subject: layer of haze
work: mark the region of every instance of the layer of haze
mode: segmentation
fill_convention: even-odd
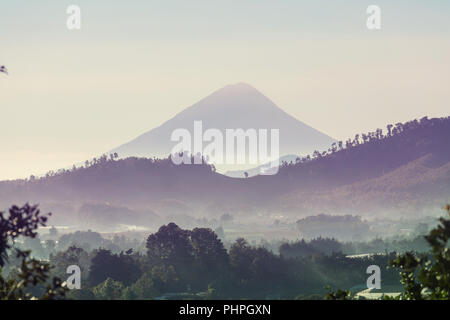
[[[427,116],[448,116],[450,101],[450,1],[376,1],[382,10],[382,30],[372,32],[366,28],[366,7],[374,3],[363,1],[344,1],[256,0],[240,1],[184,0],[119,2],[115,1],[41,1],[33,3],[19,0],[0,3],[0,64],[8,67],[11,76],[0,75],[0,180],[23,177],[69,166],[105,152],[155,127],[212,92],[230,83],[247,82],[259,90],[287,112],[300,120],[337,139],[344,139],[358,132],[372,130],[390,123]],[[82,12],[82,30],[69,32],[66,27],[66,7],[71,4],[80,5]]]

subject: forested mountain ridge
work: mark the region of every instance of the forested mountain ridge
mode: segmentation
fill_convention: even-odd
[[[308,188],[312,186],[331,187],[355,182],[384,175],[395,169],[428,155],[432,155],[427,165],[433,167],[440,167],[450,161],[450,118],[429,119],[425,117],[419,121],[415,120],[403,124],[399,123],[394,126],[388,125],[388,131],[385,135],[381,129],[366,134],[356,135],[354,139],[350,139],[333,144],[327,152],[316,152],[311,156],[297,159],[296,163],[284,164],[280,171],[279,177],[287,177],[291,180],[302,181],[301,187]]]
[[[418,196],[432,202],[437,199],[444,200],[450,189],[450,117],[434,119],[424,118],[393,126],[389,125],[385,134],[381,129],[366,134],[356,135],[354,139],[335,143],[325,152],[299,158],[294,162],[282,164],[278,174],[273,176],[260,176],[244,179],[231,178],[216,173],[214,167],[206,164],[198,165],[176,165],[168,158],[164,159],[130,158],[117,160],[117,155],[105,156],[87,162],[81,167],[49,173],[45,177],[0,182],[0,203],[6,206],[10,203],[28,201],[42,203],[83,203],[91,201],[135,208],[152,208],[161,201],[170,200],[191,208],[205,208],[213,204],[219,204],[223,206],[238,205],[269,208],[275,210],[308,210],[313,212],[337,205],[342,210],[349,208],[360,210],[366,204],[381,205],[390,197],[390,202],[400,204]]]

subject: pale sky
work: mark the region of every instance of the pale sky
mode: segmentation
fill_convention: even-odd
[[[0,180],[25,177],[78,163],[112,149],[159,125],[187,107],[225,85],[240,82],[249,83],[294,117],[337,139],[342,139],[392,123],[428,116],[449,116],[450,106],[450,0],[375,1],[299,0],[199,0],[129,1],[45,0],[33,3],[23,0],[0,2],[0,65],[6,65],[11,76],[0,75]],[[66,7],[71,4],[80,5],[82,26],[80,31],[69,31],[66,26]],[[380,6],[382,14],[381,30],[368,30],[366,26],[366,8],[373,4]]]

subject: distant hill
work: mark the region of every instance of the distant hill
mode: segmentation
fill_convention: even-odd
[[[421,121],[415,120],[403,124],[399,123],[391,127],[386,135],[381,129],[365,134],[357,134],[354,139],[347,139],[339,148],[339,143],[331,147],[327,153],[321,154],[317,152],[312,156],[312,161],[305,161],[306,159],[290,166],[285,170],[286,174],[294,175],[298,178],[312,175],[316,177],[310,183],[321,184],[316,178],[320,176],[328,183],[340,185],[383,175],[399,167],[429,154],[434,155],[429,164],[438,167],[447,163],[450,159],[449,136],[450,138],[450,118],[430,119],[424,117]]]
[[[327,189],[301,190],[296,190],[281,197],[280,202],[290,210],[299,211],[307,211],[311,213],[331,212],[348,213],[357,213],[362,212],[367,215],[386,216],[398,214],[413,216],[426,215],[450,202],[450,162],[443,164],[442,159],[430,153],[381,176]],[[437,162],[442,164],[435,166]]]
[[[308,154],[316,149],[321,150],[329,147],[335,140],[323,133],[309,126],[286,113],[256,89],[246,83],[230,85],[218,90],[195,104],[189,107],[158,127],[149,131],[111,151],[118,153],[121,158],[136,156],[141,157],[167,157],[176,143],[171,141],[171,135],[174,130],[181,128],[188,129],[193,136],[194,121],[202,121],[204,131],[210,128],[218,129],[225,135],[225,129],[268,129],[280,129],[280,156],[291,154]],[[228,170],[241,167],[230,165],[216,166]]]
[[[116,217],[120,210],[130,209],[125,215],[131,216],[136,212],[141,216],[147,212],[155,216],[187,213],[199,216],[215,216],[231,212],[237,215],[250,215],[263,212],[282,212],[292,215],[311,215],[320,213],[377,214],[392,214],[402,211],[406,214],[426,213],[427,208],[436,208],[450,201],[450,118],[430,119],[425,118],[389,127],[385,133],[381,129],[357,136],[346,141],[333,143],[327,152],[315,152],[310,156],[297,157],[295,161],[283,164],[277,175],[245,178],[231,178],[215,172],[214,167],[206,164],[198,165],[174,165],[170,159],[151,159],[131,157],[126,159],[110,159],[105,156],[76,169],[49,173],[45,178],[0,182],[0,205],[5,208],[12,203],[30,202],[43,203],[65,214],[80,214],[80,208],[89,208],[90,212],[99,204],[105,206],[97,212],[105,212],[106,208],[122,208],[114,211]]]
[[[395,210],[411,210],[418,211],[442,205],[450,201],[450,122],[450,118],[430,119],[425,117],[419,121],[415,120],[403,124],[399,123],[394,126],[389,126],[389,132],[384,135],[380,129],[372,133],[359,135],[343,143],[342,148],[336,147],[324,156],[317,153],[311,161],[302,160],[296,164],[287,166],[281,169],[278,178],[290,182],[289,191],[279,199],[279,204],[294,210],[316,212],[326,211],[353,212],[373,212],[385,207]]]

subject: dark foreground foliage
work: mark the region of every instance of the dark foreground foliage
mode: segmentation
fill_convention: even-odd
[[[448,299],[450,288],[450,260],[448,242],[450,235],[450,219],[440,218],[440,224],[425,237],[432,250],[424,253],[409,251],[399,254],[394,252],[356,257],[347,256],[341,252],[348,244],[342,244],[333,239],[318,238],[308,242],[302,240],[294,243],[282,243],[277,254],[265,247],[251,245],[243,238],[238,239],[227,248],[215,232],[207,228],[183,229],[173,223],[163,226],[156,232],[149,235],[142,250],[131,248],[118,251],[118,246],[112,246],[113,250],[100,247],[92,250],[83,248],[64,242],[59,251],[50,254],[50,262],[37,260],[30,251],[19,248],[19,242],[26,243],[25,239],[37,239],[37,227],[45,226],[48,217],[42,216],[36,206],[25,205],[21,208],[13,206],[7,214],[0,212],[0,268],[0,299],[53,299],[65,297],[71,299],[300,299],[352,299],[355,292],[362,290],[368,277],[366,270],[369,265],[377,265],[381,268],[383,286],[404,286],[403,294],[397,299]],[[81,289],[68,291],[60,280],[68,277],[66,270],[69,265],[78,265],[81,271]],[[90,231],[85,233],[102,245],[112,245]],[[114,243],[128,245],[133,243],[117,238]],[[55,243],[45,242],[54,248]]]
[[[0,300],[45,299],[53,299],[64,297],[66,290],[65,286],[59,278],[50,279],[50,265],[37,260],[31,257],[29,250],[21,250],[14,247],[14,241],[19,237],[36,238],[38,226],[46,226],[47,216],[41,216],[37,206],[31,206],[27,204],[22,207],[14,206],[10,208],[8,213],[0,212]],[[20,262],[20,266],[15,274],[7,278],[2,277],[2,269],[9,256],[13,254]],[[34,295],[36,291],[40,295]]]

